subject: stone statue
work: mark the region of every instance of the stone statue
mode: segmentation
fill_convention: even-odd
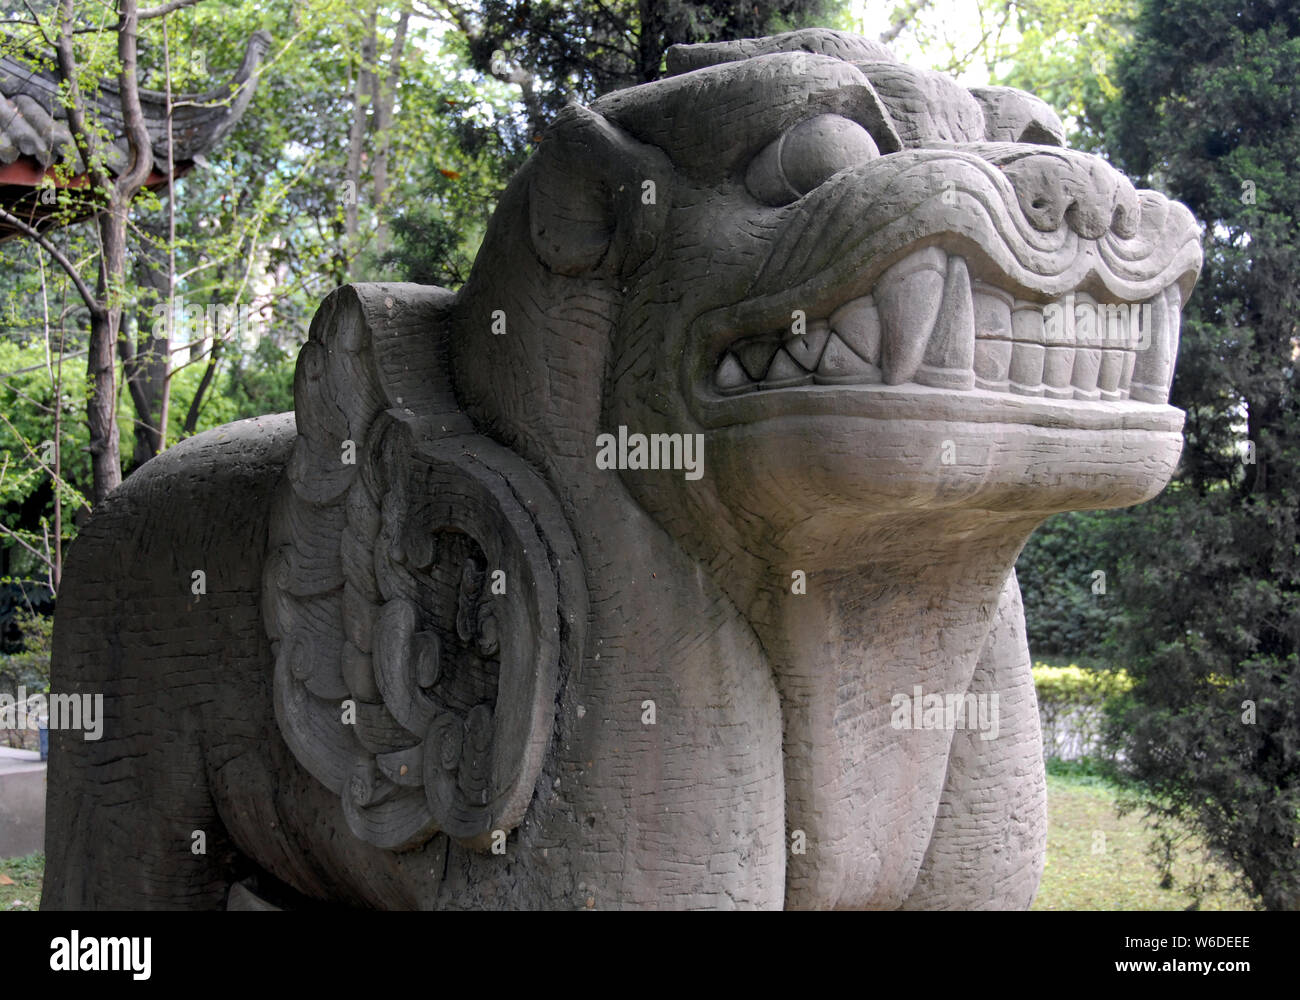
[[[1064,148],[1062,122],[1041,100],[1006,87],[968,91],[942,75],[905,67],[877,42],[818,28],[764,39],[672,48],[666,78],[565,109],[503,196],[469,280],[459,292],[400,284],[348,285],[324,300],[296,366],[296,413],[232,424],[193,438],[145,465],[96,511],[70,554],[56,630],[56,689],[104,693],[104,739],[59,732],[52,757],[46,907],[305,906],[319,900],[388,908],[1014,908],[1031,904],[1045,857],[1043,756],[1014,560],[1033,528],[1054,511],[1135,505],[1164,487],[1180,454],[1182,413],[1166,404],[1182,307],[1200,268],[1199,230],[1186,208],[1131,184],[1099,158]]]

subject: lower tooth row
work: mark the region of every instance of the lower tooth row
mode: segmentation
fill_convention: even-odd
[[[1058,399],[1115,401],[1128,398],[1136,360],[1132,350],[1046,346],[1034,343],[983,339],[974,341],[971,369],[919,364],[914,376],[916,383],[933,387],[964,390],[971,388]],[[810,349],[792,351],[789,345],[752,345],[746,354],[766,356],[752,376],[734,352],[725,355],[715,374],[715,386],[725,394],[756,389],[786,388],[808,384],[868,384],[884,382],[880,368],[858,356],[836,332],[826,331],[814,362]],[[1153,387],[1141,386],[1141,390],[1151,397]]]
[[[1108,348],[1100,337],[1074,344],[1053,343],[1045,331],[1043,305],[1017,299],[995,287],[970,280],[964,258],[927,247],[889,268],[878,283],[876,293],[850,301],[825,320],[810,321],[804,334],[744,339],[725,353],[714,375],[715,388],[723,394],[815,384],[901,384],[908,381],[941,389],[976,389],[1063,400],[1165,402],[1178,333],[1179,292],[1173,287],[1153,298],[1148,335],[1152,345],[1141,352],[1126,346]]]

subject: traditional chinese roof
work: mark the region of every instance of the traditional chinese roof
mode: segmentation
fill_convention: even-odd
[[[57,163],[73,163],[74,176],[68,187],[85,185],[85,168],[69,130],[66,111],[59,99],[60,77],[57,70],[37,68],[20,59],[8,56],[0,58],[0,207],[38,227],[54,206],[45,206],[34,190],[48,175],[60,186],[66,186],[53,170]],[[268,32],[259,31],[250,36],[241,65],[228,82],[203,94],[172,94],[173,163],[177,177],[187,171],[197,159],[234,128],[252,99],[257,71],[272,41]],[[90,119],[111,131],[113,138],[103,147],[106,164],[112,174],[126,168],[130,157],[117,84],[104,82],[94,100]],[[154,156],[154,169],[146,185],[155,188],[166,184],[168,166],[166,93],[140,88],[140,101]],[[19,233],[0,222],[0,242]]]

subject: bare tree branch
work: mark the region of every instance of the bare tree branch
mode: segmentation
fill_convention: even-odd
[[[143,186],[154,166],[152,145],[145,122],[140,99],[137,72],[137,41],[138,25],[133,14],[133,4],[125,3],[122,7],[122,18],[118,28],[118,51],[120,66],[118,81],[126,135],[132,156],[131,167],[117,178],[116,187],[124,202],[128,203]]]
[[[48,406],[24,392],[15,385],[10,384],[5,387],[9,390],[14,393],[20,398],[27,401],[31,407],[48,414],[55,414],[55,408]],[[38,369],[45,366],[37,366]]]
[[[897,38],[914,20],[921,13],[932,4],[933,0],[913,0],[898,10],[889,27],[877,37],[881,43],[888,44]]]
[[[60,73],[68,89],[67,119],[74,141],[94,188],[105,191],[109,186],[109,177],[98,163],[99,139],[87,125],[78,77],[78,69],[72,42],[73,26],[73,0],[62,0],[60,30],[55,45]]]
[[[44,26],[40,23],[39,16],[29,0],[24,0],[24,5],[32,16],[34,25],[39,29],[46,43],[52,46],[54,45],[54,41],[45,30]]]
[[[42,460],[30,446],[24,437],[6,416],[0,411],[0,418],[11,431],[27,453],[35,463],[55,480],[56,484],[60,482],[54,470]]]
[[[70,277],[86,305],[93,315],[104,311],[103,305],[86,284],[73,263],[41,233],[17,217],[0,208],[0,220],[17,229],[40,245]]]
[[[44,554],[40,552],[21,538],[18,534],[4,525],[0,525],[0,532],[30,552],[46,565],[48,571],[52,563],[48,554]]]
[[[29,373],[46,367],[44,363],[39,364],[13,370],[6,372],[0,372],[0,380],[7,379],[17,375]],[[89,352],[85,349],[66,353],[66,358],[74,358],[83,356]]]
[[[390,52],[387,76],[382,78],[377,71],[373,79],[375,83],[373,131],[375,139],[375,149],[371,172],[374,203],[378,213],[378,220],[372,239],[372,245],[377,255],[382,255],[388,249],[389,233],[384,211],[389,193],[388,164],[392,146],[391,127],[392,109],[400,83],[402,62],[406,45],[406,36],[412,11],[409,0],[402,7]]]
[[[168,0],[170,1],[156,7],[139,11],[138,20],[146,20],[161,17],[180,9],[196,5],[202,0]]]

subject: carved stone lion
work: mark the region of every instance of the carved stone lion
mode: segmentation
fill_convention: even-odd
[[[878,43],[820,28],[758,40],[672,48],[667,78],[564,110],[504,195],[463,290],[385,284],[342,287],[323,302],[296,368],[296,412],[203,433],[149,463],[98,509],[72,550],[56,628],[55,688],[105,694],[105,739],[58,733],[51,766],[46,907],[304,905],[320,899],[370,907],[1026,908],[1043,867],[1046,824],[1042,748],[1014,560],[1033,528],[1054,511],[1138,504],[1164,487],[1180,452],[1182,413],[1166,404],[1182,306],[1200,268],[1198,228],[1185,208],[1132,185],[1099,158],[1064,148],[1062,123],[1041,100],[1005,87],[968,91],[942,75],[901,65]]]

